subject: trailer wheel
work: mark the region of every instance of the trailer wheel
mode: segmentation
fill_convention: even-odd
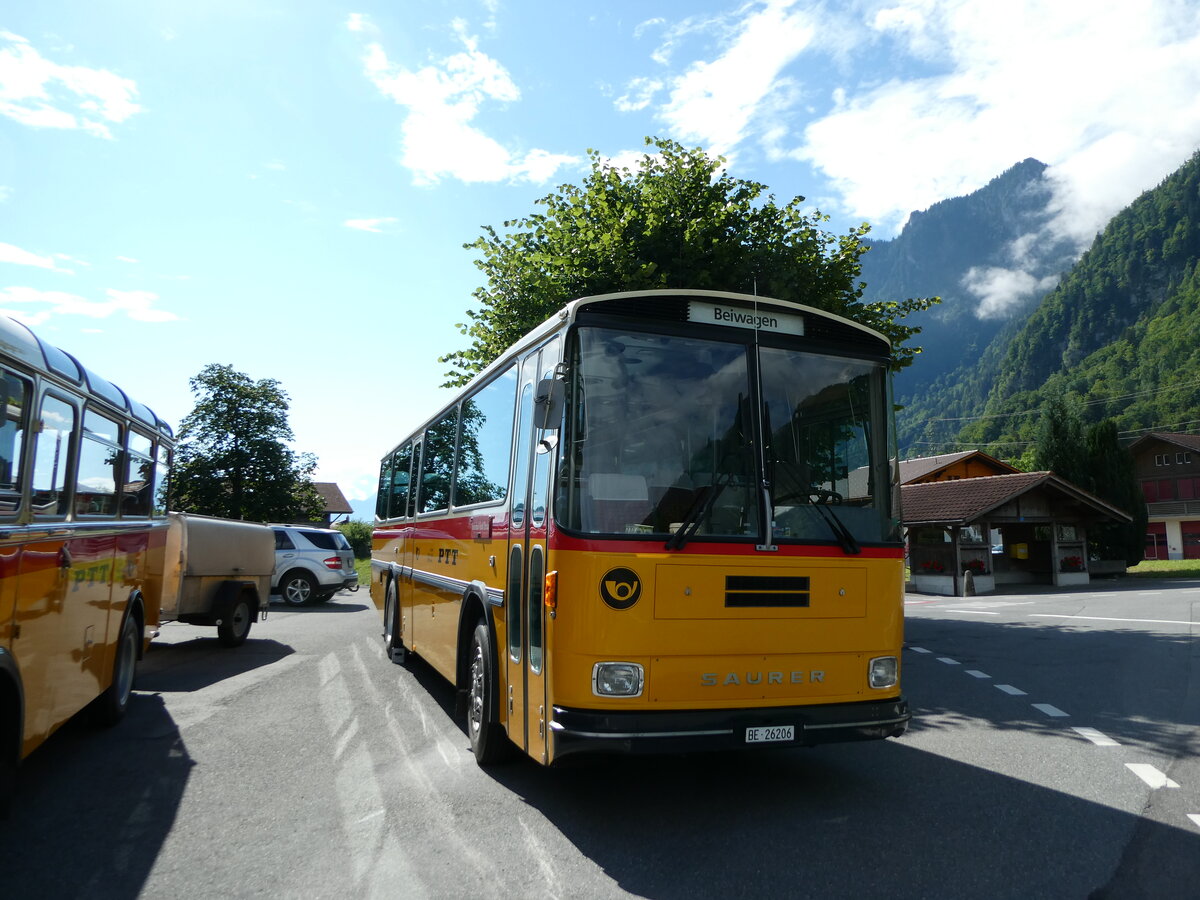
[[[246,592],[242,592],[226,610],[218,627],[218,638],[224,646],[232,648],[237,647],[244,643],[249,633],[253,620],[253,609]]]

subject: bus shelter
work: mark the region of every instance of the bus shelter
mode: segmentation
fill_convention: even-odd
[[[955,596],[962,595],[968,571],[976,593],[987,593],[1009,584],[1080,585],[1091,581],[1086,538],[1088,528],[1103,521],[1130,522],[1130,515],[1052,473],[1033,472],[904,485],[902,489],[902,505],[912,583],[918,592]]]

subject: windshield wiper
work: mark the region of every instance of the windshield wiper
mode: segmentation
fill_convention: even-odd
[[[856,539],[830,506],[819,502],[809,503],[826,523],[837,539],[844,552],[848,555],[857,555],[861,553],[861,549]]]
[[[666,550],[677,550],[682,548],[693,536],[721,493],[733,478],[733,472],[719,474],[712,484],[707,486],[707,490],[699,493],[677,531],[668,538],[665,544]]]

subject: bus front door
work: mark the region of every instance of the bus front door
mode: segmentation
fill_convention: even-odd
[[[553,454],[536,419],[534,399],[540,370],[553,369],[556,359],[557,340],[540,352],[534,350],[522,365],[510,551],[506,612],[508,631],[508,733],[511,740],[533,758],[546,762],[546,740],[549,718],[545,677],[545,594],[550,462]]]

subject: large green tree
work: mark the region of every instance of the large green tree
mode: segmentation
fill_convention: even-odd
[[[653,148],[635,169],[615,167],[590,150],[591,172],[580,185],[566,185],[537,202],[544,210],[503,224],[504,234],[487,225],[478,240],[464,246],[481,254],[476,262],[487,282],[472,294],[478,307],[467,312],[470,321],[459,326],[471,345],[440,358],[451,365],[447,385],[463,385],[516,340],[574,298],[611,292],[668,288],[725,290],[789,300],[830,311],[875,328],[893,341],[895,366],[907,366],[917,349],[905,344],[920,329],[900,323],[911,312],[927,309],[937,298],[864,303],[859,275],[866,224],[837,237],[819,227],[828,217],[805,210],[803,196],[780,205],[761,183],[736,179],[725,170],[725,160],[668,140],[646,139]]]
[[[311,454],[298,454],[287,446],[294,436],[287,418],[289,398],[273,378],[256,381],[226,365],[210,364],[188,381],[197,403],[181,424],[169,496],[172,510],[256,521],[296,521],[320,518],[324,507],[310,478],[317,462]]]

